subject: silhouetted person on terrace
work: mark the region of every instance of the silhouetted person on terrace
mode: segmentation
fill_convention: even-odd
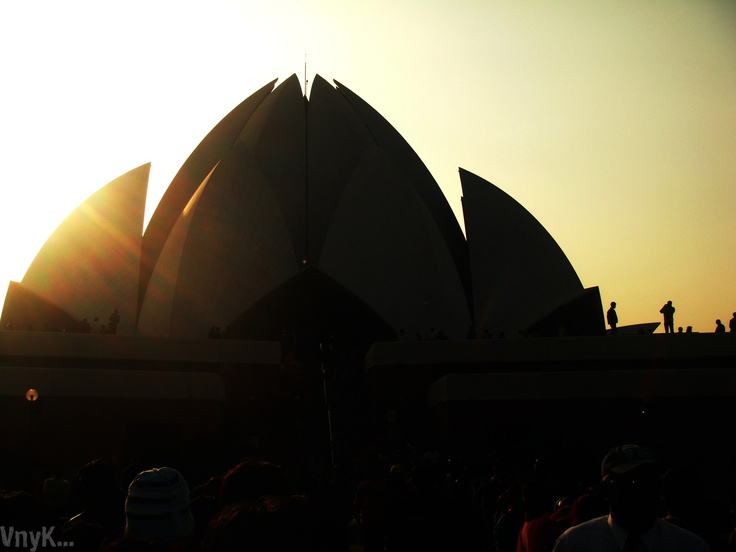
[[[616,302],[611,302],[610,307],[607,312],[607,321],[611,329],[611,334],[616,336],[617,331],[617,327],[618,319],[616,311]]]
[[[116,334],[117,328],[120,321],[120,316],[117,309],[115,309],[109,318],[107,329],[107,334]]]
[[[736,333],[736,312],[734,312],[732,318],[729,322],[729,329],[731,333]]]
[[[631,444],[613,448],[605,457],[601,465],[602,485],[609,503],[609,514],[591,520],[566,530],[559,538],[554,548],[555,552],[593,551],[598,552],[670,552],[689,551],[706,552],[711,550],[705,541],[693,533],[659,519],[663,467],[650,450],[640,446]]]
[[[725,325],[722,323],[720,319],[716,319],[716,324],[715,333],[725,333],[726,331]]]
[[[672,304],[672,301],[668,301],[659,311],[663,314],[665,333],[674,333],[674,317],[675,309]]]

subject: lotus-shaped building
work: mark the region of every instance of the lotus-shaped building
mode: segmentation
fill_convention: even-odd
[[[263,340],[278,339],[283,330],[323,335],[350,334],[369,342],[396,338],[398,333],[427,335],[431,327],[451,338],[465,338],[469,327],[495,335],[597,335],[605,332],[598,288],[585,290],[567,258],[546,230],[521,205],[490,183],[461,168],[466,238],[441,190],[421,160],[394,128],[363,100],[338,82],[333,86],[317,75],[307,100],[295,74],[279,85],[272,81],[235,108],[203,140],[174,177],[143,234],[144,211],[149,165],[134,169],[96,192],[65,220],[42,248],[21,282],[11,282],[3,311],[3,325],[12,320],[14,329],[75,329],[82,319],[106,325],[113,309],[119,312],[118,334],[205,339],[217,327],[227,337]]]

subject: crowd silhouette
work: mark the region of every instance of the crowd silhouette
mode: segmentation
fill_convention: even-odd
[[[604,516],[612,515],[623,529],[612,537],[627,540],[630,533],[647,540],[650,528],[693,545],[686,549],[736,552],[736,486],[717,487],[699,477],[712,466],[672,465],[661,463],[638,446],[640,464],[606,461],[600,448],[564,443],[552,453],[538,454],[534,446],[520,451],[488,449],[481,455],[424,442],[421,448],[390,433],[389,406],[385,435],[370,436],[339,456],[339,463],[321,458],[301,458],[295,463],[275,463],[259,450],[257,440],[235,443],[226,449],[206,451],[197,461],[174,454],[145,459],[95,459],[75,468],[55,466],[41,478],[21,486],[11,473],[3,474],[0,495],[0,525],[4,542],[31,549],[33,534],[78,551],[151,550],[220,552],[234,550],[347,551],[477,550],[483,552],[514,552],[607,550],[603,545],[586,548],[581,544],[600,538]],[[316,351],[288,331],[282,335],[284,366],[300,362]],[[335,337],[325,343],[324,354],[328,361],[354,361],[361,356]],[[355,385],[348,375],[336,369],[328,374],[345,386]],[[648,506],[630,519],[625,512],[633,503]],[[638,481],[645,486],[645,496],[624,488]],[[444,332],[431,329],[429,335],[440,341]],[[474,328],[469,328],[467,338],[480,339]],[[736,312],[728,325],[732,333],[736,328]]]
[[[343,465],[324,468],[278,465],[263,458],[255,447],[213,455],[210,469],[149,465],[133,460],[124,468],[98,458],[67,474],[57,468],[32,489],[5,490],[0,495],[0,526],[14,530],[4,536],[12,546],[43,532],[55,546],[71,546],[79,552],[112,550],[241,551],[356,551],[471,550],[494,552],[522,552],[584,550],[621,550],[611,544],[630,535],[647,539],[675,539],[680,545],[645,549],[736,551],[734,497],[723,493],[724,489],[706,488],[693,466],[669,466],[660,462],[645,448],[637,445],[615,446],[599,465],[588,453],[566,450],[581,457],[566,464],[561,458],[502,458],[493,450],[484,457],[471,459],[430,446],[420,453],[408,442],[396,453],[386,454],[375,441]],[[242,458],[218,471],[211,467],[240,453]]]

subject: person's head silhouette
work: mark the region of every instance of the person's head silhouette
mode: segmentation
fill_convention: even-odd
[[[660,508],[663,491],[662,475],[664,466],[648,448],[634,444],[613,447],[602,461],[601,468],[602,481],[600,489],[608,503],[609,514],[591,518],[567,529],[558,539],[553,550],[557,552],[580,550],[607,550],[639,552],[643,550],[711,550],[705,540],[694,533],[668,520],[660,519]]]
[[[601,471],[609,502],[611,516],[615,522],[631,533],[641,534],[648,530],[656,521],[660,505],[662,465],[650,450],[638,445],[629,444],[612,448],[602,462]]]

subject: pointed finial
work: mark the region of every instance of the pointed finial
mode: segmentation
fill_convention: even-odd
[[[308,81],[307,76],[307,54],[305,53],[304,74],[304,93],[305,99],[307,96]]]

